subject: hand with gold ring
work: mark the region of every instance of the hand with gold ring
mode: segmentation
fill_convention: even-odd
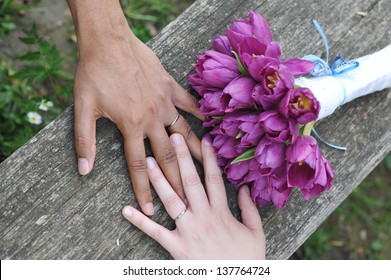
[[[160,167],[176,193],[184,200],[184,191],[180,180],[178,163],[167,132],[172,133],[176,132],[184,135],[194,157],[199,160],[201,159],[200,141],[194,133],[186,120],[178,114],[177,107],[203,120],[198,108],[196,99],[176,82],[166,71],[155,54],[133,34],[128,25],[118,0],[68,0],[75,25],[80,55],[74,82],[75,145],[78,162],[78,170],[81,175],[87,175],[93,168],[96,151],[96,119],[103,117],[108,118],[117,125],[124,139],[124,149],[132,184],[136,198],[143,212],[147,215],[153,215],[154,209],[147,171],[144,138],[148,138],[151,144],[152,151]]]
[[[204,139],[201,146],[203,162],[205,173],[205,189],[202,184],[191,157],[190,153],[182,136],[174,133],[170,138],[175,150],[179,165],[181,177],[187,201],[187,206],[174,191],[153,158],[147,158],[148,173],[149,178],[171,218],[175,220],[176,229],[172,231],[156,223],[131,206],[124,206],[122,213],[126,219],[162,245],[171,254],[174,259],[265,259],[265,238],[260,217],[257,208],[251,199],[248,187],[244,186],[239,189],[238,200],[243,223],[238,221],[229,210],[224,183],[220,169],[217,164],[216,156],[211,145]]]

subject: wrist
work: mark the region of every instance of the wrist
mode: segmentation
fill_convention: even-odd
[[[68,2],[72,15],[77,35],[80,57],[85,57],[110,53],[128,51],[131,41],[136,39],[129,27],[118,0],[86,0],[82,1],[74,0],[68,0]]]

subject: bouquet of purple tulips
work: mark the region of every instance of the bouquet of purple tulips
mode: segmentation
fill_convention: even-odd
[[[201,96],[199,103],[200,110],[207,117],[204,126],[211,127],[209,136],[218,156],[218,162],[233,185],[238,188],[246,183],[250,187],[252,199],[261,207],[271,202],[280,208],[285,205],[293,188],[299,188],[306,200],[318,195],[331,188],[333,181],[333,171],[327,160],[322,156],[316,140],[310,135],[311,129],[320,112],[321,105],[310,89],[296,85],[297,79],[311,72],[314,68],[314,62],[297,58],[281,61],[281,46],[273,40],[271,31],[265,19],[251,10],[248,18],[234,21],[231,27],[226,29],[226,36],[218,35],[212,43],[213,49],[207,51],[202,55],[197,56],[196,73],[189,77],[190,84]]]

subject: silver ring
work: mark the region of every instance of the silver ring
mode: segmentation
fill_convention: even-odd
[[[174,126],[172,125],[176,125],[175,124],[178,120],[180,116],[180,114],[178,114],[175,118],[171,123],[172,124],[170,124],[166,126],[168,128]]]
[[[187,208],[185,208],[174,220],[175,222],[181,218],[187,211]]]

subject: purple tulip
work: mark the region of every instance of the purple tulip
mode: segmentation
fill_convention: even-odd
[[[240,144],[238,145],[238,149],[242,149],[247,150],[257,145],[262,138],[265,134],[265,133],[258,120],[259,118],[259,113],[252,112],[246,111],[235,111],[235,112],[226,114],[221,122],[214,129],[211,133],[214,134],[221,134],[229,136],[240,140]]]
[[[210,85],[205,82],[201,76],[197,73],[190,75],[188,80],[193,89],[197,91],[201,97],[203,97],[205,92],[212,90],[216,90],[214,91],[218,90],[210,86]]]
[[[279,110],[286,118],[290,117],[296,120],[300,124],[306,124],[317,119],[319,114],[320,104],[311,91],[307,88],[296,88],[288,91],[286,95],[282,100],[279,105]]]
[[[198,91],[197,87],[202,87],[223,88],[227,85],[234,79],[240,76],[238,68],[236,59],[230,56],[212,50],[210,51],[206,51],[205,55],[201,55],[197,57],[198,61],[195,68],[197,75],[191,77],[190,82],[193,87]]]
[[[269,110],[261,113],[259,117],[259,121],[263,129],[272,140],[279,142],[284,142],[288,141],[293,143],[297,137],[299,128],[297,123],[293,120],[287,118],[282,115],[279,111],[275,110]]]
[[[218,34],[214,40],[213,40],[212,44],[213,50],[224,54],[229,56],[233,56],[232,50],[233,51],[232,47],[229,42],[227,36],[219,35]]]
[[[270,139],[270,138],[266,136],[262,138],[262,139],[256,148],[254,155],[259,164],[259,170],[262,175],[270,175],[278,168],[282,165],[285,159],[285,153],[286,147],[285,143],[281,142],[276,142]]]
[[[278,208],[282,208],[286,203],[289,197],[291,192],[291,188],[288,188],[286,182],[286,177],[278,178],[278,179],[274,176],[261,176],[252,184],[251,189],[251,196],[254,202],[261,206],[266,206],[269,202],[273,202]]]
[[[279,62],[281,57],[281,50],[279,44],[276,42],[272,42],[267,45],[258,41],[258,40],[252,37],[246,37],[238,46],[238,54],[241,62],[247,71],[249,67],[255,57],[267,57],[272,58]],[[254,77],[258,77],[257,73]]]
[[[220,130],[222,134],[225,134],[231,137],[237,137],[242,131],[239,127],[244,123],[256,123],[258,120],[258,115],[254,114],[249,113],[251,112],[245,111],[234,111],[236,112],[226,114],[220,126]]]
[[[267,178],[263,176],[260,176],[257,180],[253,182],[250,193],[252,198],[254,202],[255,203],[262,207],[268,205],[272,200],[271,196],[272,190],[269,186]]]
[[[201,113],[206,116],[221,116],[225,114],[225,112],[227,104],[223,99],[223,94],[222,90],[218,90],[214,91],[213,90],[211,91],[207,91],[203,93],[203,97],[202,98],[199,102],[199,108]]]
[[[294,77],[287,67],[281,64],[275,58],[257,56],[252,61],[248,69],[251,76],[260,83],[253,90],[252,98],[256,104],[266,110],[275,107],[282,99],[285,96],[287,91],[294,88]]]
[[[237,149],[240,143],[240,141],[232,137],[226,136],[228,135],[217,134],[214,138],[212,144],[212,145],[215,149],[218,156],[227,159],[234,159],[236,158],[244,152],[244,150]]]
[[[320,195],[323,191],[331,188],[333,180],[333,173],[330,165],[324,157],[322,156],[316,141],[312,136],[299,136],[295,142],[287,147],[286,154],[288,163],[287,168],[287,173],[288,187],[298,187],[302,192],[304,196],[307,200],[314,196]]]
[[[272,34],[266,20],[261,16],[253,11],[250,11],[249,18],[246,18],[239,20],[234,21],[231,27],[226,30],[227,37],[234,51],[238,52],[238,45],[247,37],[251,37],[255,38],[260,42],[267,45],[272,41]]]
[[[230,163],[223,169],[231,183],[233,183],[236,188],[250,182],[251,175],[248,174],[251,173],[249,172],[254,173],[257,169],[259,165],[257,161],[253,158],[248,160],[232,164]]]
[[[310,61],[297,58],[293,58],[282,62],[282,64],[288,68],[290,70],[294,77],[299,77],[305,75],[309,73],[313,70],[314,66],[314,64]]]
[[[252,93],[257,82],[251,78],[247,77],[239,77],[230,82],[223,90],[223,96],[229,100],[227,107],[226,112],[232,112],[235,110],[252,107]]]
[[[265,132],[258,120],[258,115],[254,114],[254,118],[256,115],[257,119],[256,121],[255,118],[248,119],[240,124],[239,127],[242,133],[242,137],[240,139],[240,147],[247,148],[253,147],[257,146],[261,139],[265,136]]]

